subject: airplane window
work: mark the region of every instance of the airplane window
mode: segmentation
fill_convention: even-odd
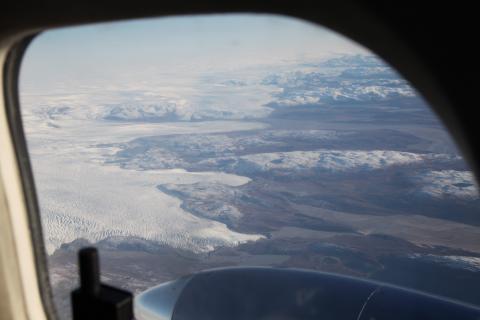
[[[104,280],[137,293],[161,283],[204,269],[232,266],[267,266],[310,269],[373,279],[480,305],[480,199],[474,177],[443,125],[414,88],[386,63],[363,47],[330,30],[296,19],[271,15],[238,14],[173,17],[83,26],[48,31],[36,37],[25,55],[21,69],[20,88],[22,115],[39,201],[51,283],[60,316],[69,318],[69,291],[77,285],[77,249],[90,244],[99,247]]]

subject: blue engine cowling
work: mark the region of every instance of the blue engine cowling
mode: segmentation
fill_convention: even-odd
[[[480,309],[453,301],[411,290],[376,282],[319,272],[293,269],[257,268],[228,268],[205,271],[166,283],[148,290],[138,296],[135,301],[135,317],[140,320],[208,320],[255,320],[259,319],[300,320],[318,319],[327,320],[351,319],[356,320],[393,320],[420,319],[425,320],[480,319]]]

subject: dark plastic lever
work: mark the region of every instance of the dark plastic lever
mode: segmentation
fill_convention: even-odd
[[[96,248],[88,247],[80,250],[79,255],[80,287],[73,291],[71,295],[73,320],[94,320],[98,319],[107,320],[133,320],[133,296],[130,292],[107,285],[100,282],[100,270],[98,252]]]
[[[79,256],[80,285],[81,290],[85,295],[97,296],[100,291],[100,273],[98,257],[98,252],[94,247],[85,248],[79,251]]]

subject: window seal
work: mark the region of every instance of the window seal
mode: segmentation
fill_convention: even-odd
[[[22,60],[29,45],[32,41],[39,33],[34,33],[23,38],[16,42],[10,49],[7,55],[3,69],[3,89],[5,101],[5,111],[9,127],[10,134],[14,145],[16,159],[20,174],[22,189],[25,199],[25,205],[27,210],[31,243],[34,252],[33,253],[41,299],[47,318],[50,320],[58,319],[53,299],[52,291],[49,278],[48,263],[42,229],[39,206],[32,169],[23,127],[19,94],[19,76]]]

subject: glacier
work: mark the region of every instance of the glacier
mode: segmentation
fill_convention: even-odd
[[[88,120],[64,119],[58,122],[58,126],[45,126],[44,122],[30,121],[27,117],[28,142],[33,168],[41,212],[46,246],[48,253],[52,253],[63,244],[82,238],[93,242],[116,237],[136,237],[196,252],[210,251],[219,246],[233,246],[248,241],[262,239],[263,235],[253,234],[244,234],[232,231],[224,223],[195,216],[181,208],[182,200],[160,191],[157,186],[164,184],[186,185],[201,182],[237,187],[250,182],[249,178],[221,172],[190,172],[180,169],[138,171],[120,168],[114,165],[105,164],[105,156],[116,152],[117,148],[103,145],[107,143],[128,141],[137,137],[162,134],[203,132],[207,133],[228,131],[232,126],[237,130],[248,130],[265,127],[258,123],[205,122],[193,124],[169,123],[115,123],[99,120]]]

